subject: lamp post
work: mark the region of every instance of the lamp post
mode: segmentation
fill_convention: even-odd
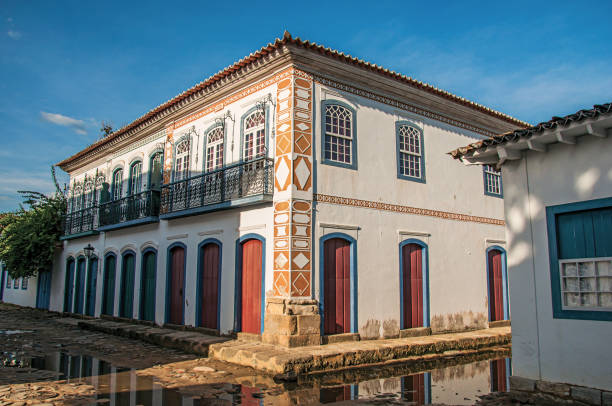
[[[90,259],[94,252],[94,247],[89,244],[88,242],[88,244],[84,249],[85,256],[89,259]]]

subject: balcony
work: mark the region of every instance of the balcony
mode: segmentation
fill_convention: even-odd
[[[273,187],[273,160],[269,158],[259,158],[248,162],[237,164],[162,186],[161,195],[160,218],[167,219],[192,215],[272,201]]]
[[[84,209],[68,213],[63,217],[63,235],[60,240],[71,239],[91,235],[98,234],[97,228],[98,226],[98,206],[93,206]]]
[[[99,209],[99,231],[105,231],[138,225],[151,223],[159,221],[160,192],[157,190],[150,190],[135,194],[116,200],[100,204]]]

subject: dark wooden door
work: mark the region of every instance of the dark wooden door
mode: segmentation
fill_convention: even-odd
[[[83,307],[85,284],[85,273],[86,271],[85,266],[86,262],[84,258],[81,258],[77,260],[76,278],[75,285],[74,306],[73,311],[74,313],[83,314]]]
[[[489,303],[490,321],[504,320],[503,295],[502,261],[502,254],[500,250],[493,249],[488,252],[488,269],[489,291]]]
[[[418,374],[416,375],[406,376],[401,378],[402,394],[402,400],[410,402],[415,405],[425,405],[425,374]]]
[[[102,314],[113,315],[114,305],[115,284],[116,272],[116,256],[107,256],[105,260],[104,279],[103,291]]]
[[[403,298],[402,302],[403,318],[403,329],[423,327],[423,252],[423,248],[417,244],[407,244],[402,247],[402,286]]]
[[[491,392],[505,392],[508,390],[507,385],[507,372],[506,367],[507,359],[498,359],[490,361],[491,388]]]
[[[98,258],[91,258],[89,265],[89,270],[87,275],[86,292],[86,303],[85,310],[86,314],[90,316],[94,316],[95,308],[96,290],[97,284],[98,262]]]
[[[6,273],[2,266],[1,268],[0,266],[0,301],[3,300],[3,296],[5,283],[5,275]]]
[[[156,278],[156,256],[155,252],[149,251],[143,257],[143,270],[141,278],[141,295],[140,316],[142,320],[154,321],[155,315],[155,300]]]
[[[352,389],[351,385],[344,385],[346,386],[332,387],[322,387],[319,392],[319,401],[324,404],[328,403],[332,403],[352,400]]]
[[[123,256],[122,264],[121,289],[119,315],[120,317],[133,318],[133,303],[134,285],[135,263],[135,255],[131,254],[127,254]]]
[[[350,243],[346,240],[339,238],[335,238],[325,241],[324,246],[324,334],[336,334],[347,333],[351,331],[351,327],[350,318],[351,314],[350,303],[351,299],[350,288]]]
[[[261,332],[261,315],[262,293],[262,242],[255,239],[251,239],[242,243],[242,262],[241,309],[241,331],[249,333],[258,334]]]
[[[220,249],[218,245],[214,243],[208,243],[201,248],[200,291],[200,326],[212,329],[218,329],[218,310],[219,288],[218,290],[219,279]]]
[[[181,247],[174,247],[171,251],[170,299],[169,314],[168,321],[173,324],[183,324],[184,285],[185,269],[185,250]]]
[[[40,309],[49,309],[51,288],[51,274],[50,270],[45,272],[40,272],[38,275],[38,279],[37,296],[36,307]]]

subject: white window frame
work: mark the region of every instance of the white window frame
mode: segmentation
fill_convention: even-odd
[[[266,119],[265,112],[261,110],[256,110],[248,115],[244,120],[243,158],[244,161],[250,161],[265,156],[266,152]],[[255,115],[261,115],[261,121],[249,128],[249,119]],[[249,137],[252,141],[252,144],[249,148]]]
[[[493,166],[494,165],[486,164],[483,167],[484,187],[486,195],[498,197],[503,197],[503,189],[501,171],[497,171]]]
[[[337,164],[351,168],[355,167],[356,163],[355,136],[356,115],[353,110],[344,105],[330,101],[324,106],[323,125],[323,142],[322,147],[323,163]],[[328,136],[331,144],[334,139],[339,140],[343,140],[343,148],[348,148],[350,152],[343,151],[342,156],[348,156],[349,161],[342,160],[333,158],[333,150],[329,150],[329,157],[327,156],[328,150],[326,149]],[[333,131],[333,120],[335,116],[339,121],[340,113],[347,114],[350,125],[349,131],[349,135],[346,134],[346,126],[343,127],[345,130],[344,134],[339,133],[340,125],[337,125],[338,131]],[[328,131],[327,124],[328,115],[332,122]],[[339,149],[336,153],[340,156]],[[336,108],[336,112],[331,110]],[[348,145],[345,144],[348,140]]]
[[[124,169],[120,168],[116,170],[115,170],[113,174],[113,179],[112,188],[113,186],[112,195],[112,199],[113,201],[122,199],[123,183],[123,170]]]
[[[175,155],[175,160],[174,181],[179,181],[187,179],[189,176],[190,164],[191,142],[191,138],[186,138],[181,140],[176,144]],[[183,144],[187,144],[187,149],[179,152],[179,149]]]
[[[130,167],[130,181],[129,190],[131,195],[133,195],[142,192],[142,161],[138,161],[133,163]],[[137,168],[137,171],[134,170]]]
[[[217,126],[208,132],[206,140],[205,167],[205,171],[207,172],[222,168],[224,164],[224,126]]]
[[[587,258],[565,259],[559,260],[559,274],[561,298],[561,305],[563,310],[600,311],[612,311],[612,306],[604,307],[600,305],[567,305],[566,294],[576,294],[581,302],[582,295],[595,295],[595,299],[598,304],[601,304],[601,295],[607,295],[612,296],[612,257],[596,257],[592,258]],[[593,264],[593,275],[580,275],[580,264]],[[575,264],[575,274],[565,275],[565,271],[566,265]],[[568,282],[575,280],[573,289],[567,288],[568,283],[564,284],[564,280]],[[601,288],[603,284],[600,284],[601,279],[607,280],[607,287],[605,290]],[[592,281],[591,291],[586,288],[587,283],[582,284],[583,281]],[[598,267],[598,263],[607,264]],[[606,274],[600,274],[603,270]]]

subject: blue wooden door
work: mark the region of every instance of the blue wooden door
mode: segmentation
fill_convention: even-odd
[[[98,262],[98,258],[92,258],[89,264],[89,268],[87,276],[86,301],[85,312],[87,315],[94,316],[95,308],[96,290],[97,282]]]
[[[70,259],[67,264],[66,271],[65,285],[64,292],[65,293],[63,311],[68,312],[72,310],[73,295],[74,283],[74,277],[75,263],[74,259]]]
[[[83,314],[84,288],[85,290],[85,274],[86,270],[85,266],[86,262],[84,258],[79,258],[77,261],[77,266],[75,278],[76,278],[75,285],[75,293],[74,308],[73,312],[79,314]]]
[[[51,274],[50,270],[45,272],[39,272],[38,277],[37,296],[36,307],[40,309],[49,309],[50,298],[51,284]]]
[[[133,302],[134,284],[135,262],[135,255],[131,253],[123,255],[120,291],[121,295],[120,300],[119,317],[133,318]]]
[[[115,290],[116,266],[116,257],[113,255],[109,255],[105,258],[103,283],[102,304],[102,314],[113,315],[114,308]]]
[[[0,301],[4,300],[3,299],[3,295],[5,283],[5,273],[6,273],[3,268],[0,268]]]
[[[154,321],[155,317],[155,300],[156,278],[156,253],[152,251],[149,251],[144,254],[141,278],[140,317],[143,320]]]

